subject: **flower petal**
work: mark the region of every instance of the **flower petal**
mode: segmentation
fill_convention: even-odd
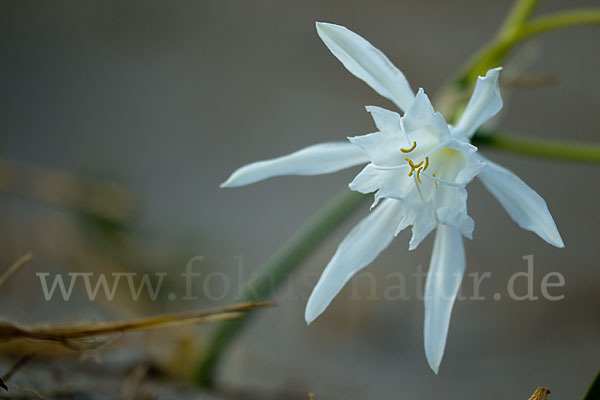
[[[403,126],[405,131],[409,136],[414,132],[429,128],[442,142],[449,133],[448,126],[445,120],[441,114],[435,111],[428,97],[420,87],[417,93],[415,100],[407,110],[403,118]]]
[[[460,150],[465,157],[465,163],[460,171],[454,180],[454,182],[460,185],[466,185],[485,168],[485,164],[480,157],[476,154],[477,148],[469,144],[462,142],[464,146],[469,146],[475,149],[474,151],[468,151]],[[459,141],[457,140],[452,140],[451,144],[447,147],[457,149],[457,147],[453,147],[452,144]]]
[[[457,187],[444,184],[440,184],[438,189],[435,190],[437,209],[437,216],[440,223],[454,227],[465,237],[472,239],[472,233],[474,229],[474,221],[467,213],[467,201],[468,193],[464,187]]]
[[[373,207],[378,203],[381,198],[385,198],[400,199],[406,196],[415,185],[414,180],[408,176],[408,165],[404,168],[400,169],[382,170],[372,164],[368,164],[354,179],[349,185],[349,189],[365,194],[375,192],[375,201],[372,206]]]
[[[313,290],[306,306],[305,315],[306,322],[310,324],[315,319],[322,313],[351,277],[374,260],[392,241],[396,229],[402,217],[400,201],[386,199],[373,211],[356,226],[352,230],[342,242],[321,276],[317,284]]]
[[[383,108],[375,106],[366,106],[366,110],[371,114],[377,127],[380,132],[402,134],[401,122],[401,118],[399,114],[395,112],[387,110]]]
[[[486,76],[478,78],[474,91],[465,110],[453,130],[455,135],[462,138],[470,138],[478,128],[497,113],[499,112],[503,105],[498,83],[499,79],[499,75],[502,68],[495,68],[487,71]]]
[[[438,225],[432,255],[425,288],[425,307],[424,336],[425,352],[430,367],[437,375],[444,352],[452,308],[460,286],[465,269],[465,255],[461,235],[455,228],[445,225]]]
[[[233,187],[242,186],[272,177],[284,175],[310,175],[325,174],[368,162],[367,154],[359,147],[347,142],[330,142],[310,146],[290,154],[273,159],[255,162],[244,166],[235,171],[220,187]]]
[[[478,176],[486,187],[502,205],[507,212],[516,223],[522,228],[534,232],[551,245],[561,248],[565,246],[553,219],[543,198],[517,176],[507,169],[484,158],[486,166]]]
[[[405,226],[412,225],[412,235],[409,244],[409,251],[416,249],[419,245],[429,234],[436,226],[436,221],[433,216],[433,214],[429,209],[429,207],[425,207],[421,210],[412,209],[411,211],[401,223],[397,231],[398,234]],[[409,212],[407,208],[403,208],[403,211]]]
[[[354,75],[365,82],[378,93],[392,101],[402,110],[406,110],[415,98],[408,82],[402,72],[395,67],[384,54],[359,35],[342,26],[328,23],[316,22],[316,28],[319,36],[336,58]]]
[[[363,149],[368,156],[371,162],[379,166],[394,167],[407,163],[403,160],[405,155],[399,149],[407,146],[407,140],[405,136],[395,133],[379,132],[347,138],[353,144]]]

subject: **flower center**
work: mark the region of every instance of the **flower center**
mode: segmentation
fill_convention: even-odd
[[[410,167],[408,175],[410,177],[414,175],[416,180],[418,184],[422,184],[421,173],[427,170],[430,163],[429,156],[426,155],[424,159],[416,163],[409,157],[404,157],[404,160],[406,160]],[[417,146],[417,142],[414,140],[412,146],[409,148],[399,148],[402,153],[408,154],[414,151]],[[434,180],[436,189],[437,189],[437,181]],[[435,177],[435,171],[431,176]]]

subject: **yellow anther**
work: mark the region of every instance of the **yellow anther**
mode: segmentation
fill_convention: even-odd
[[[423,169],[423,167],[421,167],[417,169],[417,173],[416,174],[417,180],[419,184],[422,184],[421,177],[420,179],[420,174]]]
[[[419,163],[415,164],[414,163],[410,158],[407,157],[403,158],[407,161],[411,168],[411,169],[415,169],[421,166],[422,165],[424,161],[420,161]]]
[[[429,157],[426,157],[425,160],[425,164],[423,170],[423,171],[427,170],[427,169],[429,165]]]
[[[417,145],[416,141],[413,141],[413,143],[411,147],[407,149],[403,148],[399,149],[404,153],[409,153],[413,151],[416,147]]]
[[[435,187],[437,190],[438,186],[438,182],[434,180]],[[434,173],[432,175],[435,179],[436,174]]]
[[[416,164],[409,158],[407,157],[403,158],[407,161],[411,168],[411,170],[409,172],[408,176],[411,177],[416,169],[420,169],[417,172],[417,178],[420,184],[420,178],[419,176],[420,170],[424,169],[420,166],[422,166],[424,162],[423,160]]]

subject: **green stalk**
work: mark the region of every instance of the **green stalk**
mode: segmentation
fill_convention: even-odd
[[[550,31],[571,27],[585,25],[600,25],[600,9],[584,9],[582,10],[575,10],[556,13],[537,18],[532,21],[521,29],[516,36],[515,41],[520,41],[531,36],[536,35]]]
[[[453,83],[464,89],[469,88],[476,77],[486,71],[491,59],[502,58],[510,47],[511,40],[528,20],[538,4],[539,0],[516,0],[500,28],[492,40],[472,56],[461,68],[457,78],[453,80]]]
[[[526,39],[544,33],[565,28],[586,25],[600,25],[600,9],[588,9],[564,11],[532,19],[530,17],[538,1],[530,0],[519,0],[515,4],[502,27],[491,41],[478,52],[464,65],[454,83],[463,88],[469,88],[478,76],[483,74],[489,69],[497,66],[517,44]]]
[[[500,37],[508,36],[525,24],[535,10],[540,0],[517,0],[509,12],[503,24],[498,32],[497,36]]]
[[[595,378],[588,390],[583,400],[600,400],[600,373],[599,371]]]
[[[269,298],[271,294],[310,253],[324,241],[359,205],[363,203],[367,196],[345,189],[337,195],[303,225],[304,226],[273,255],[268,259],[260,269],[261,273],[249,284],[239,300],[241,302],[255,301]],[[247,313],[244,318],[220,323],[209,342],[205,353],[201,359],[195,374],[196,383],[206,386],[212,386],[214,382],[215,372],[222,354],[229,344],[241,330],[243,326],[249,319],[252,313]]]
[[[475,135],[472,140],[473,144],[486,146],[528,155],[533,156],[565,161],[572,161],[590,163],[600,163],[600,144],[579,143],[568,141],[542,139],[527,137],[520,135],[498,134],[485,134],[481,133]]]

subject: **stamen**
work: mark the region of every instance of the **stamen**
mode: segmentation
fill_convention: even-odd
[[[411,147],[407,149],[403,148],[400,148],[400,151],[404,153],[409,153],[413,151],[416,147],[417,145],[416,141],[413,141],[413,143]]]
[[[438,178],[435,176],[435,172],[433,175],[426,174],[428,173],[423,173],[423,175],[435,181],[435,182],[444,184],[449,186],[456,187],[464,187],[463,185],[450,181],[443,179]]]
[[[435,188],[436,189],[438,189],[438,184],[437,180],[434,180]],[[435,172],[431,175],[435,178],[436,175]]]
[[[429,157],[426,157],[425,160],[425,164],[423,168],[423,171],[426,171],[429,165]]]
[[[410,158],[406,157],[404,159],[406,160],[411,167],[412,169],[416,169],[421,166],[424,162],[425,161],[420,161],[419,163],[415,164],[414,163]]]
[[[419,184],[422,184],[421,177],[420,179],[420,174],[423,169],[423,167],[421,167],[417,169],[417,173],[416,174],[417,180]]]
[[[404,164],[393,166],[381,166],[374,164],[370,164],[374,167],[373,168],[380,170],[392,170],[401,169],[406,167],[406,165]]]

